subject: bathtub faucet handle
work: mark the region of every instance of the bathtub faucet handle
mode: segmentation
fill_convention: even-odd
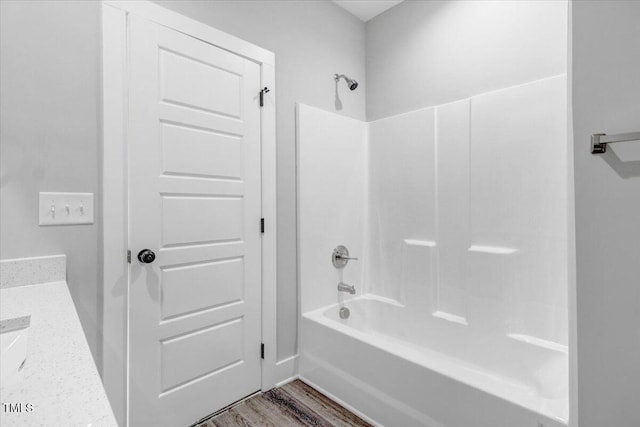
[[[344,245],[340,245],[333,249],[332,256],[332,263],[335,268],[339,269],[344,268],[347,264],[349,260],[358,260],[358,257],[350,257],[348,249]]]

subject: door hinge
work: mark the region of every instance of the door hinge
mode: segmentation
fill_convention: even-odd
[[[265,220],[266,219],[262,218],[260,220],[260,229],[261,233],[264,233],[265,231]]]
[[[263,107],[264,105],[264,94],[270,92],[270,88],[269,90],[268,87],[264,87],[264,88],[260,90],[259,95],[260,107]]]
[[[131,261],[131,250],[127,250],[127,263],[129,263],[130,265]]]
[[[261,343],[261,348],[260,352],[261,356],[261,359],[264,359],[265,357],[265,347],[264,343]]]

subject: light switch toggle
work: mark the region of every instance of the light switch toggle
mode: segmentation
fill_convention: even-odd
[[[41,192],[39,195],[39,225],[44,226],[59,225],[94,224],[94,193],[72,193],[50,192]]]

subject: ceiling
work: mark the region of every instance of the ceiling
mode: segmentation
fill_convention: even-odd
[[[333,0],[337,5],[345,9],[361,20],[366,22],[378,15],[402,2],[404,0]]]

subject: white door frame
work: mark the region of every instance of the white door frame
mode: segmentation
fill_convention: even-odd
[[[128,15],[133,14],[186,34],[260,64],[261,86],[271,90],[264,98],[264,106],[261,110],[262,214],[265,221],[265,229],[262,238],[262,343],[266,346],[262,363],[262,390],[269,390],[284,378],[279,378],[277,366],[276,315],[276,141],[275,114],[275,54],[245,41],[147,1],[102,1],[102,74],[103,128],[101,158],[101,197],[98,202],[103,214],[100,230],[99,248],[102,261],[99,274],[103,287],[103,309],[101,339],[98,353],[101,359],[97,361],[106,391],[120,425],[128,426],[128,310],[129,267],[126,259],[128,247],[127,115],[128,98],[127,93]]]

